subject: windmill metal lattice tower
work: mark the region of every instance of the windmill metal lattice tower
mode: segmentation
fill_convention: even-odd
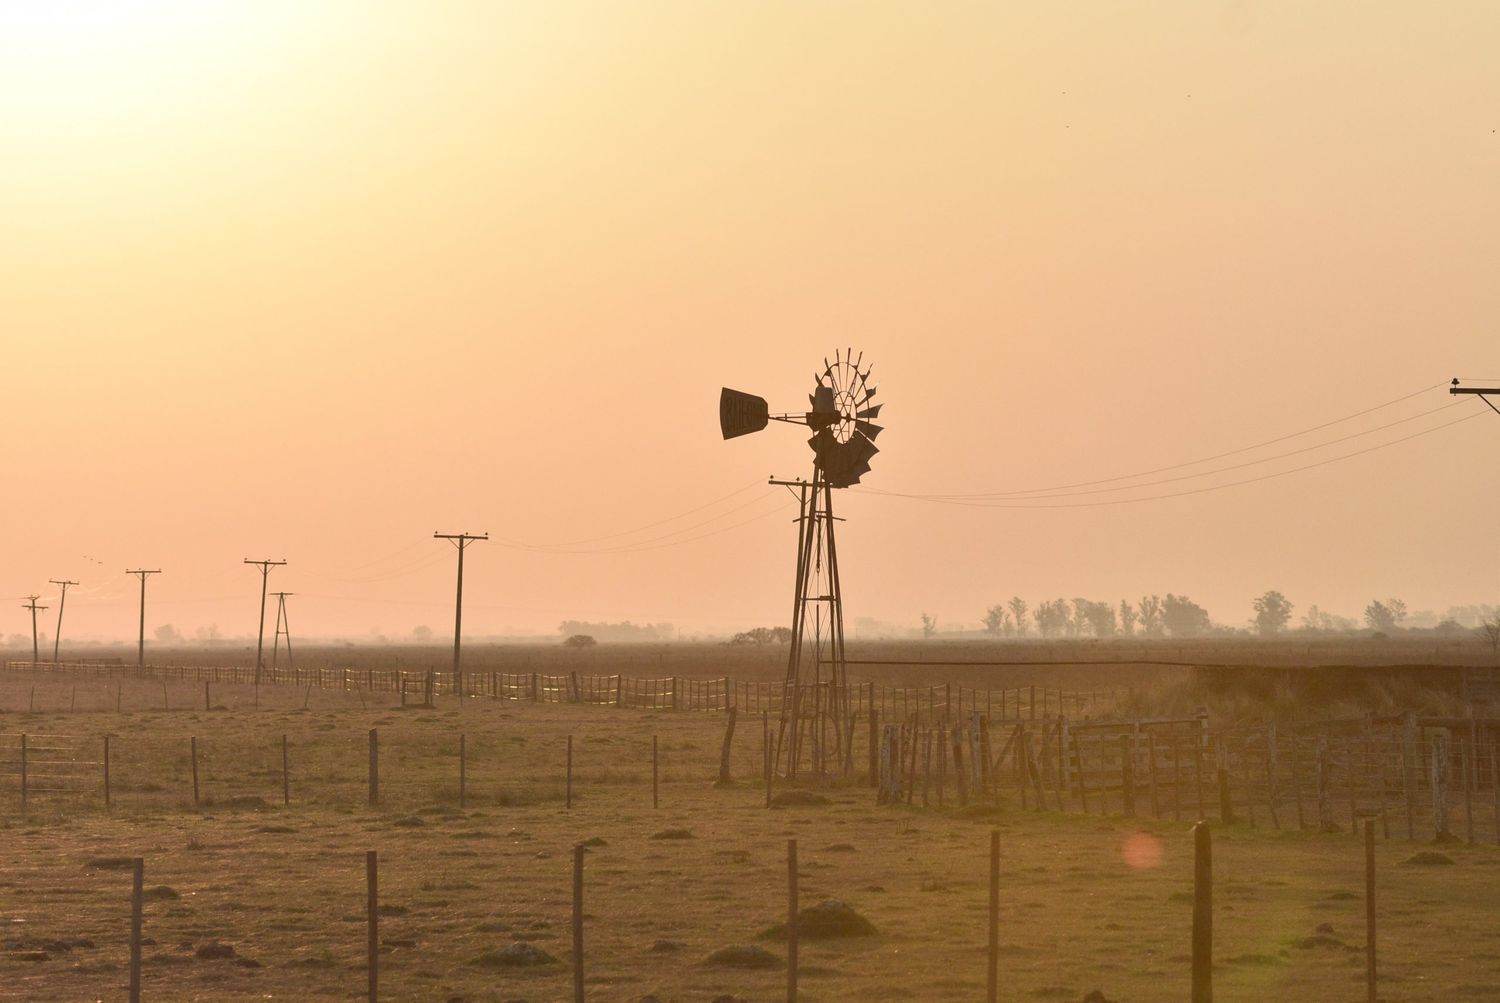
[[[877,388],[869,383],[871,369],[848,348],[816,374],[808,412],[771,413],[764,398],[725,388],[720,393],[720,429],[725,440],[764,429],[771,420],[806,425],[814,431],[808,442],[815,456],[811,481],[770,481],[799,491],[797,568],[789,653],[774,755],[776,769],[787,777],[795,776],[805,759],[817,775],[852,770],[852,721],[846,666],[844,622],[833,509],[833,490],[858,483],[878,450],[873,441],[883,428],[873,423],[883,405],[873,403]]]

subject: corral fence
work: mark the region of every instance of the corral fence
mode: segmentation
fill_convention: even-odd
[[[1357,831],[1362,820],[1373,820],[1383,835],[1475,842],[1483,831],[1500,843],[1500,718],[1442,718],[1411,714],[1214,729],[1206,716],[1080,721],[1060,716],[1040,721],[999,722],[975,711],[964,721],[930,727],[916,721],[870,727],[871,771],[879,802],[934,805],[998,802],[1002,795],[1032,809],[1183,819],[1209,818],[1276,828]]]
[[[402,703],[429,703],[445,696],[527,703],[582,704],[653,710],[725,712],[732,706],[742,713],[779,715],[793,703],[794,687],[780,681],[737,680],[727,677],[703,679],[680,676],[643,677],[609,674],[428,670],[321,668],[262,668],[258,676],[252,667],[127,665],[109,663],[8,661],[2,664],[7,674],[31,673],[35,679],[64,674],[97,680],[153,680],[165,683],[252,686],[262,685],[368,694],[398,694]],[[873,710],[885,719],[915,720],[922,723],[951,722],[979,710],[993,720],[1039,720],[1058,715],[1086,717],[1115,707],[1121,695],[1119,690],[1068,690],[1030,685],[1000,689],[982,689],[949,683],[908,688],[870,682],[847,685],[846,711],[864,720]],[[800,707],[827,707],[828,683],[801,684]]]

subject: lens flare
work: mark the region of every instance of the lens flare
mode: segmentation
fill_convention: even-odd
[[[1122,845],[1121,854],[1124,861],[1131,869],[1141,871],[1153,869],[1160,865],[1162,858],[1162,845],[1160,839],[1148,832],[1136,832],[1128,836]]]

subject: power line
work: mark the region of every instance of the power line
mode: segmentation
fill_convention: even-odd
[[[1050,486],[970,496],[954,495],[950,497],[1004,497],[1066,490],[1120,482],[1172,471],[1241,454],[1313,433],[1394,406],[1443,386],[1439,383],[1416,390],[1380,404],[1354,412],[1339,418],[1253,444],[1196,459],[1117,476]],[[879,494],[891,493],[875,489],[859,488],[860,493]]]
[[[536,544],[522,544],[515,541],[498,541],[514,547],[518,546],[528,549],[549,549],[570,547],[629,536],[693,515],[729,500],[763,483],[757,479],[719,498],[660,520],[638,526],[631,529],[604,535],[560,542]],[[740,510],[736,508],[720,515]]]
[[[749,501],[694,524],[675,529],[657,536],[605,548],[574,548],[546,547],[510,541],[496,541],[512,549],[545,553],[574,554],[602,554],[630,552],[637,549],[653,549],[649,545],[671,540],[671,538],[712,524],[723,518],[751,507],[778,494],[774,491],[764,493]]]
[[[1381,450],[1481,417],[1482,413],[1474,413],[1394,440],[1301,466],[1235,481],[1175,492],[1132,498],[1077,502],[1029,504],[1025,499],[1013,502],[956,499],[950,497],[915,494],[881,493],[890,497],[899,497],[942,504],[987,508],[1032,509],[1099,507],[1153,501],[1206,493],[1259,482],[1313,469]]]
[[[1326,448],[1402,425],[1459,406],[1463,403],[1456,401],[1379,426],[1264,458],[1242,462],[1199,472],[1132,484],[1078,491],[1070,491],[1045,494],[1032,494],[1015,500],[1027,501],[1091,495],[1132,490],[1191,480],[1260,465]],[[977,493],[931,496],[944,499],[980,499],[1013,497],[1013,493]]]

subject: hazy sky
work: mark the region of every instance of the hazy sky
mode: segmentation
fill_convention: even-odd
[[[467,558],[467,630],[551,630],[564,617],[674,621],[686,631],[788,620],[795,527],[764,477],[807,474],[811,456],[795,427],[720,442],[716,394],[727,383],[795,409],[834,346],[863,349],[888,404],[868,489],[922,495],[1042,489],[1165,467],[1296,432],[1458,377],[1500,377],[1500,73],[1500,6],[1491,2],[825,3],[8,3],[0,5],[0,327],[5,362],[0,597],[52,592],[48,578],[76,578],[65,635],[133,636],[136,586],[125,567],[154,566],[147,623],[253,632],[260,576],[242,558],[287,558],[271,585],[291,591],[294,633],[451,631],[453,551],[431,532],[469,530],[588,554],[477,543]],[[1500,590],[1500,416],[1488,413],[1431,435],[1281,478],[1154,501],[1084,507],[970,507],[848,490],[837,497],[848,617],[975,623],[993,600],[1188,592],[1222,622],[1243,622],[1251,595],[1278,587],[1295,603],[1355,614],[1371,597],[1402,596],[1413,610],[1495,599]],[[1124,492],[1041,499],[1055,505],[1174,493],[1339,457],[1484,409],[1472,398],[1451,410],[1266,464]],[[1438,388],[1399,405],[1264,449],[1147,478],[1158,481],[1313,446],[1451,403]],[[0,634],[30,628],[13,600]]]

